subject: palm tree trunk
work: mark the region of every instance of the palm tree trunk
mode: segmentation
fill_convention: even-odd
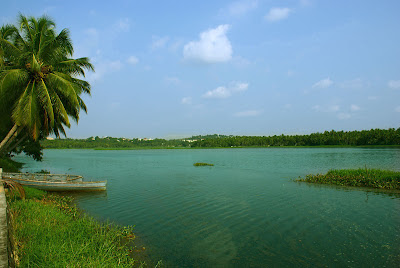
[[[16,123],[6,136],[0,144],[0,154],[1,154],[5,153],[5,149],[7,148],[9,144],[16,136],[15,134],[19,134],[18,133],[17,131],[19,127]]]
[[[21,144],[21,142],[25,140],[28,136],[27,132],[26,134],[21,137],[12,147],[7,150],[10,151],[10,152],[14,150],[15,148]],[[8,143],[9,146],[11,143]],[[7,145],[6,147],[8,147]]]

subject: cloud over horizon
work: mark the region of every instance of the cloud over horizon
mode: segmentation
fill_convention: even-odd
[[[200,39],[196,41],[192,41],[188,43],[184,46],[183,53],[184,59],[198,61],[206,63],[219,63],[229,61],[232,57],[233,50],[230,42],[226,34],[230,27],[228,24],[224,24],[212,29],[205,31],[200,34]]]

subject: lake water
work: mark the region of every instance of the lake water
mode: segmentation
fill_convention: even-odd
[[[108,180],[107,193],[77,195],[78,206],[99,220],[110,220],[122,225],[135,225],[135,231],[146,246],[149,257],[156,262],[161,259],[166,267],[323,267],[327,266],[354,267],[397,267],[400,262],[400,194],[298,183],[291,180],[309,173],[325,172],[332,168],[385,168],[400,171],[400,149],[336,148],[262,148],[254,149],[155,150],[109,151],[83,150],[45,150],[43,162],[38,163],[19,155],[17,160],[26,162],[25,171],[49,170],[53,173],[79,174],[90,180]],[[214,163],[214,167],[193,167],[194,162]]]

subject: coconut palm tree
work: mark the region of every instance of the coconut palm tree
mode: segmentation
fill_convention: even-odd
[[[73,49],[68,29],[64,29],[57,34],[55,28],[55,24],[50,18],[43,16],[37,19],[33,17],[28,18],[20,14],[19,18],[18,27],[7,25],[0,28],[0,106],[7,107],[11,112],[12,127],[0,144],[0,152],[5,153],[10,146],[17,137],[21,139],[29,138],[35,141],[52,134],[58,137],[61,133],[65,135],[64,127],[70,127],[70,118],[78,122],[81,109],[87,112],[85,104],[80,97],[82,93],[90,94],[90,84],[86,81],[78,78],[85,75],[85,70],[94,70],[88,58],[72,59]]]

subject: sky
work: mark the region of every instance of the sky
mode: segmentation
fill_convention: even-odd
[[[83,97],[88,109],[88,115],[82,111],[78,125],[73,123],[67,134],[69,138],[83,138],[94,136],[165,138],[187,137],[198,134],[257,135],[304,134],[329,130],[344,131],[378,128],[399,128],[400,122],[400,1],[351,0],[312,0],[270,1],[266,0],[210,1],[134,1],[124,0],[102,1],[20,0],[3,3],[0,13],[0,22],[15,24],[19,12],[27,16],[50,16],[56,23],[58,32],[65,28],[69,28],[74,48],[74,58],[89,57],[96,71],[87,73],[85,78],[92,85],[92,95]]]

